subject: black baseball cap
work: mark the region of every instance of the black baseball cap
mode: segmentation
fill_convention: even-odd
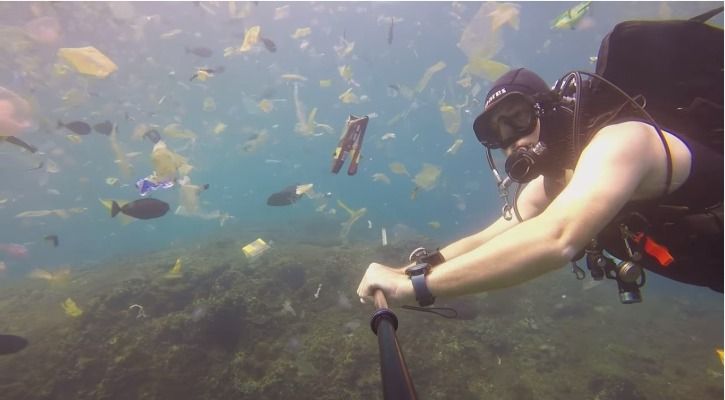
[[[495,81],[485,98],[483,112],[474,120],[473,129],[480,142],[485,143],[486,141],[481,139],[487,135],[489,115],[486,113],[505,99],[515,94],[533,96],[538,94],[547,92],[551,90],[544,80],[535,73],[525,68],[519,68],[507,72]]]

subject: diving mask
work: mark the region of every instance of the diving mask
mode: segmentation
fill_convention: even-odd
[[[499,149],[508,147],[519,139],[532,133],[536,127],[539,107],[531,96],[518,92],[510,92],[496,100],[487,110],[478,117],[474,123],[474,131],[479,142],[489,149]]]

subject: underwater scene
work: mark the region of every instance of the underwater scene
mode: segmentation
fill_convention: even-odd
[[[375,306],[360,303],[355,291],[370,262],[403,267],[415,247],[437,248],[479,231],[500,217],[503,203],[472,124],[493,81],[512,68],[529,67],[551,84],[570,70],[594,71],[601,39],[620,21],[686,19],[722,6],[720,2],[0,2],[0,399],[382,399],[381,350],[369,323]],[[622,305],[613,280],[578,279],[568,265],[532,281],[506,289],[439,301],[436,305],[456,309],[455,319],[396,307],[398,340],[419,399],[723,399],[723,295],[648,274],[640,304]],[[722,13],[710,21],[722,28]]]

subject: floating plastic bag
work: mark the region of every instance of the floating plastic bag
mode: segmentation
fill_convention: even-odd
[[[439,108],[445,127],[446,131],[450,134],[456,134],[460,130],[461,120],[460,110],[450,105],[443,103]]]
[[[426,88],[430,80],[434,74],[440,71],[446,67],[446,64],[442,61],[440,61],[428,68],[416,86],[415,90],[420,93]]]
[[[105,78],[110,74],[118,69],[115,63],[94,47],[90,46],[81,48],[62,48],[58,50],[58,56],[73,66],[79,73],[93,76],[101,78]]]
[[[470,21],[464,30],[458,43],[458,46],[469,59],[476,57],[491,58],[501,49],[503,45],[500,37],[499,30],[494,30],[494,19],[491,14],[495,15],[497,8],[497,4],[492,2],[482,4],[475,16]]]
[[[246,52],[250,50],[259,40],[260,34],[260,26],[256,25],[247,30],[244,37],[243,43],[239,49],[239,52]]]
[[[254,241],[243,247],[242,246],[242,250],[245,255],[248,259],[254,259],[258,257],[265,252],[271,248],[265,241],[259,238]]]
[[[493,82],[510,69],[508,65],[495,61],[478,57],[471,58],[468,64],[464,67],[465,73],[467,73],[486,80]]]
[[[419,173],[414,177],[413,181],[417,187],[426,190],[431,190],[436,184],[441,174],[441,170],[438,166],[426,163],[423,163],[423,167]]]

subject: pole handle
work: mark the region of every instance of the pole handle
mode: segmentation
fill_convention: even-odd
[[[387,301],[385,297],[385,295],[383,291],[377,288],[374,292],[374,302],[375,306],[377,309],[388,308]]]

